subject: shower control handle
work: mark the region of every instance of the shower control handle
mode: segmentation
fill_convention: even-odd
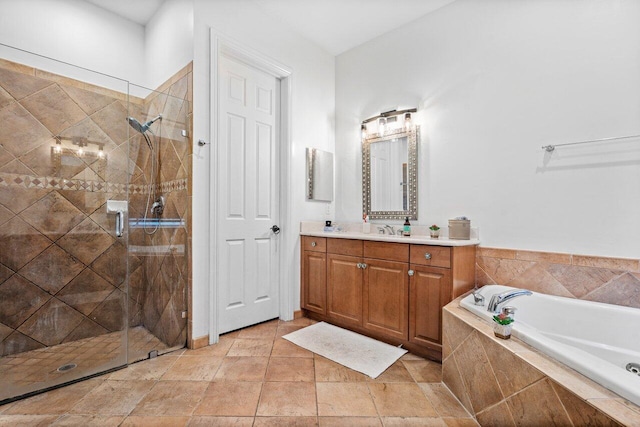
[[[122,211],[116,211],[115,226],[116,237],[121,237],[123,236],[124,228],[124,212]]]

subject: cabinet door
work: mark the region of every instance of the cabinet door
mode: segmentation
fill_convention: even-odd
[[[326,278],[326,254],[321,252],[303,251],[303,308],[320,314],[326,314],[326,299],[327,295]]]
[[[408,264],[406,263],[369,259],[365,258],[363,300],[363,326],[367,329],[400,339],[406,340],[408,336]]]
[[[442,342],[441,331],[442,308],[450,299],[452,282],[451,277],[451,271],[447,269],[420,266],[412,264],[411,267],[414,273],[410,279],[409,341],[419,344],[426,345],[432,348],[439,348]]]
[[[327,254],[327,268],[328,272],[327,283],[327,315],[338,323],[361,326],[362,324],[362,282],[363,270],[361,267],[362,259],[358,257],[334,254]]]

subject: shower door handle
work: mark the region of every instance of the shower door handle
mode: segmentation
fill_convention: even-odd
[[[121,237],[123,236],[124,228],[124,212],[122,211],[116,211],[115,226],[116,237]]]

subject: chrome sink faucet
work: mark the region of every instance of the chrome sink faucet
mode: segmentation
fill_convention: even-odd
[[[525,295],[532,295],[531,291],[523,289],[513,289],[502,293],[493,295],[487,307],[487,311],[496,314],[498,313],[498,306],[503,303],[517,297]]]
[[[387,229],[388,231],[388,233],[386,234],[394,235],[395,233],[394,227],[389,225],[384,225],[384,229]]]

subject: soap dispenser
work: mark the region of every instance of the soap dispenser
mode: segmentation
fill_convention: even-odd
[[[409,217],[407,216],[405,219],[405,220],[403,228],[403,236],[407,236],[407,237],[411,235],[411,225],[409,221]]]

